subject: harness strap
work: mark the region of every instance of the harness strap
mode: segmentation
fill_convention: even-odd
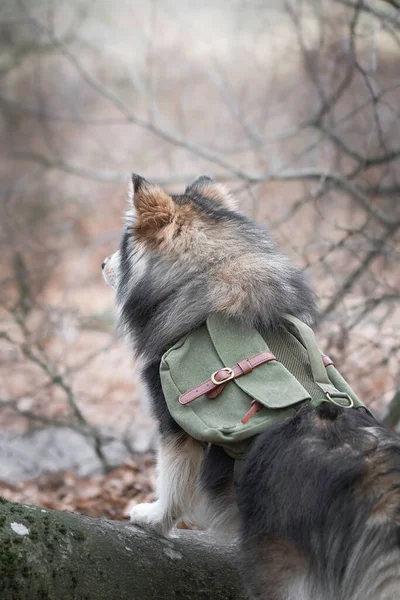
[[[211,398],[215,398],[223,389],[227,382],[239,377],[243,376],[262,364],[277,360],[274,354],[268,351],[264,351],[252,357],[240,361],[233,367],[224,367],[213,373],[210,378],[198,386],[190,390],[179,396],[179,404],[185,405],[206,394]]]
[[[330,383],[320,351],[318,349],[312,329],[308,326],[296,318],[290,315],[285,315],[285,319],[290,323],[305,347],[307,351],[314,380],[318,385],[323,384],[330,384]]]
[[[317,405],[327,400],[346,408],[351,408],[355,405],[352,399],[346,392],[341,392],[334,386],[329,378],[326,367],[334,363],[327,357],[321,355],[317,345],[313,331],[310,327],[298,319],[290,315],[285,315],[285,319],[289,322],[291,326],[295,331],[306,349],[309,359],[313,377],[315,382],[322,391],[325,398],[312,404]]]

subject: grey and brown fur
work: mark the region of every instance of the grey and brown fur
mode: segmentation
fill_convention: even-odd
[[[243,576],[253,598],[262,600],[400,600],[400,444],[398,438],[363,411],[345,409],[325,403],[318,408],[303,407],[296,416],[267,430],[252,442],[239,480],[234,482],[232,459],[219,446],[206,447],[184,433],[169,415],[159,380],[159,363],[164,350],[183,335],[201,325],[211,313],[219,312],[239,319],[246,325],[263,331],[280,326],[282,314],[289,313],[312,325],[316,312],[315,297],[303,273],[279,252],[267,231],[237,211],[230,193],[207,176],[200,177],[180,195],[173,196],[134,174],[130,190],[130,206],[126,216],[120,249],[103,263],[105,278],[116,290],[120,326],[143,361],[143,379],[147,387],[160,430],[157,502],[134,506],[131,521],[165,534],[181,519],[193,520],[200,526],[227,532],[239,530],[241,537]]]

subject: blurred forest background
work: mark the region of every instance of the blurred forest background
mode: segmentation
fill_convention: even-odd
[[[137,371],[129,349],[114,333],[114,292],[103,283],[100,263],[118,244],[129,175],[133,170],[177,193],[200,173],[210,173],[233,189],[242,210],[268,226],[284,251],[308,271],[320,298],[321,313],[317,333],[321,348],[330,355],[362,399],[393,428],[400,419],[399,355],[400,351],[399,268],[400,234],[400,4],[397,0],[113,0],[0,0],[0,494],[9,499],[121,519],[134,502],[151,499],[154,487],[153,448],[155,431],[138,385]]]

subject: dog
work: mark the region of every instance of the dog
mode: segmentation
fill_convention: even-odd
[[[158,371],[163,352],[184,335],[200,326],[214,312],[239,319],[245,327],[266,331],[279,326],[286,312],[312,325],[317,316],[316,298],[303,272],[278,250],[268,231],[239,212],[230,191],[207,176],[201,176],[180,195],[172,195],[134,174],[129,188],[129,203],[119,250],[102,263],[104,278],[115,290],[119,327],[143,363],[142,374],[159,426],[157,501],[133,507],[130,522],[165,535],[181,520],[195,523],[200,527],[240,535],[242,576],[252,598],[262,600],[400,600],[400,440],[365,410],[348,409],[325,402],[318,407],[304,406],[292,417],[267,429],[252,440],[239,477],[234,476],[234,460],[218,445],[205,445],[187,435],[170,416],[163,395]]]

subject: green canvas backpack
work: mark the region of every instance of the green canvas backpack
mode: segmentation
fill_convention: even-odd
[[[270,425],[294,415],[305,402],[317,405],[326,400],[347,408],[365,408],[348,384],[335,368],[329,358],[322,355],[318,349],[312,329],[296,318],[289,315],[285,317],[285,324],[263,337],[256,329],[247,330],[237,321],[214,314],[200,327],[182,338],[164,353],[160,368],[161,383],[170,414],[177,423],[192,437],[203,442],[222,445],[232,457],[241,458],[250,438],[266,429]]]

